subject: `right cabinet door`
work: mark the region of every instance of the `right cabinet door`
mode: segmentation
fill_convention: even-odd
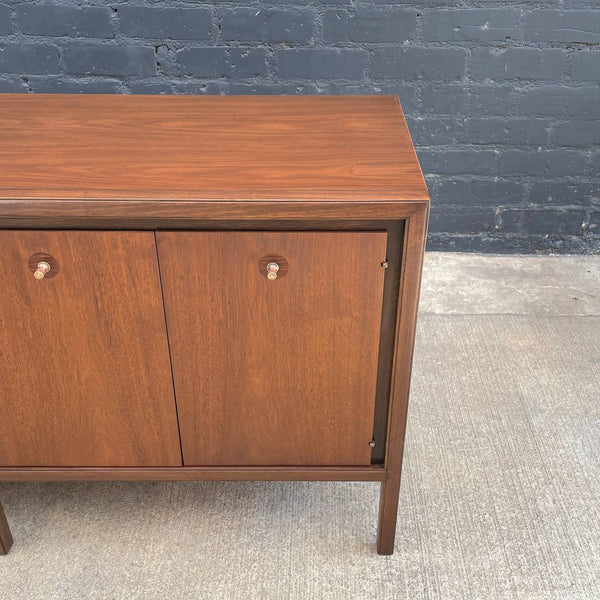
[[[158,232],[157,240],[183,452],[185,466],[370,465],[381,316],[387,233],[383,232],[236,232]]]

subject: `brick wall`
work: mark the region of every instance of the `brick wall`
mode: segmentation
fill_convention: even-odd
[[[0,0],[0,92],[250,94],[395,93],[401,98],[433,197],[429,248],[462,250],[600,252],[600,0],[499,1],[437,0],[414,2],[399,0],[292,0],[208,2],[169,0],[146,2],[65,0],[50,2]]]

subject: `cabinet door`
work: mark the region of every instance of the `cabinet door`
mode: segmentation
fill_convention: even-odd
[[[32,231],[0,231],[1,284],[0,289],[0,466],[167,466],[182,465],[154,237],[150,232]],[[33,277],[38,262],[47,262],[51,267],[42,280]]]
[[[157,237],[184,460],[185,465],[366,465],[370,463],[379,339],[386,244],[385,232],[158,232]],[[277,279],[267,278],[268,263],[278,264]]]

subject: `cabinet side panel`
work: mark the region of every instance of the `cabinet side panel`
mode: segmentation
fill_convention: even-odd
[[[185,465],[305,465],[370,465],[382,300],[387,233],[376,232],[158,232],[157,235]],[[281,269],[276,280],[267,280],[265,266],[268,260],[279,261]]]

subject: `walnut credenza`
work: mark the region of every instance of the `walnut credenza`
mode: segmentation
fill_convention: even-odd
[[[382,486],[377,549],[383,555],[393,551],[416,316],[429,204],[428,194],[397,97],[388,96],[336,97],[224,97],[1,95],[0,100],[0,417],[0,480],[333,480],[380,482]],[[13,540],[0,507],[0,553],[7,552]]]

